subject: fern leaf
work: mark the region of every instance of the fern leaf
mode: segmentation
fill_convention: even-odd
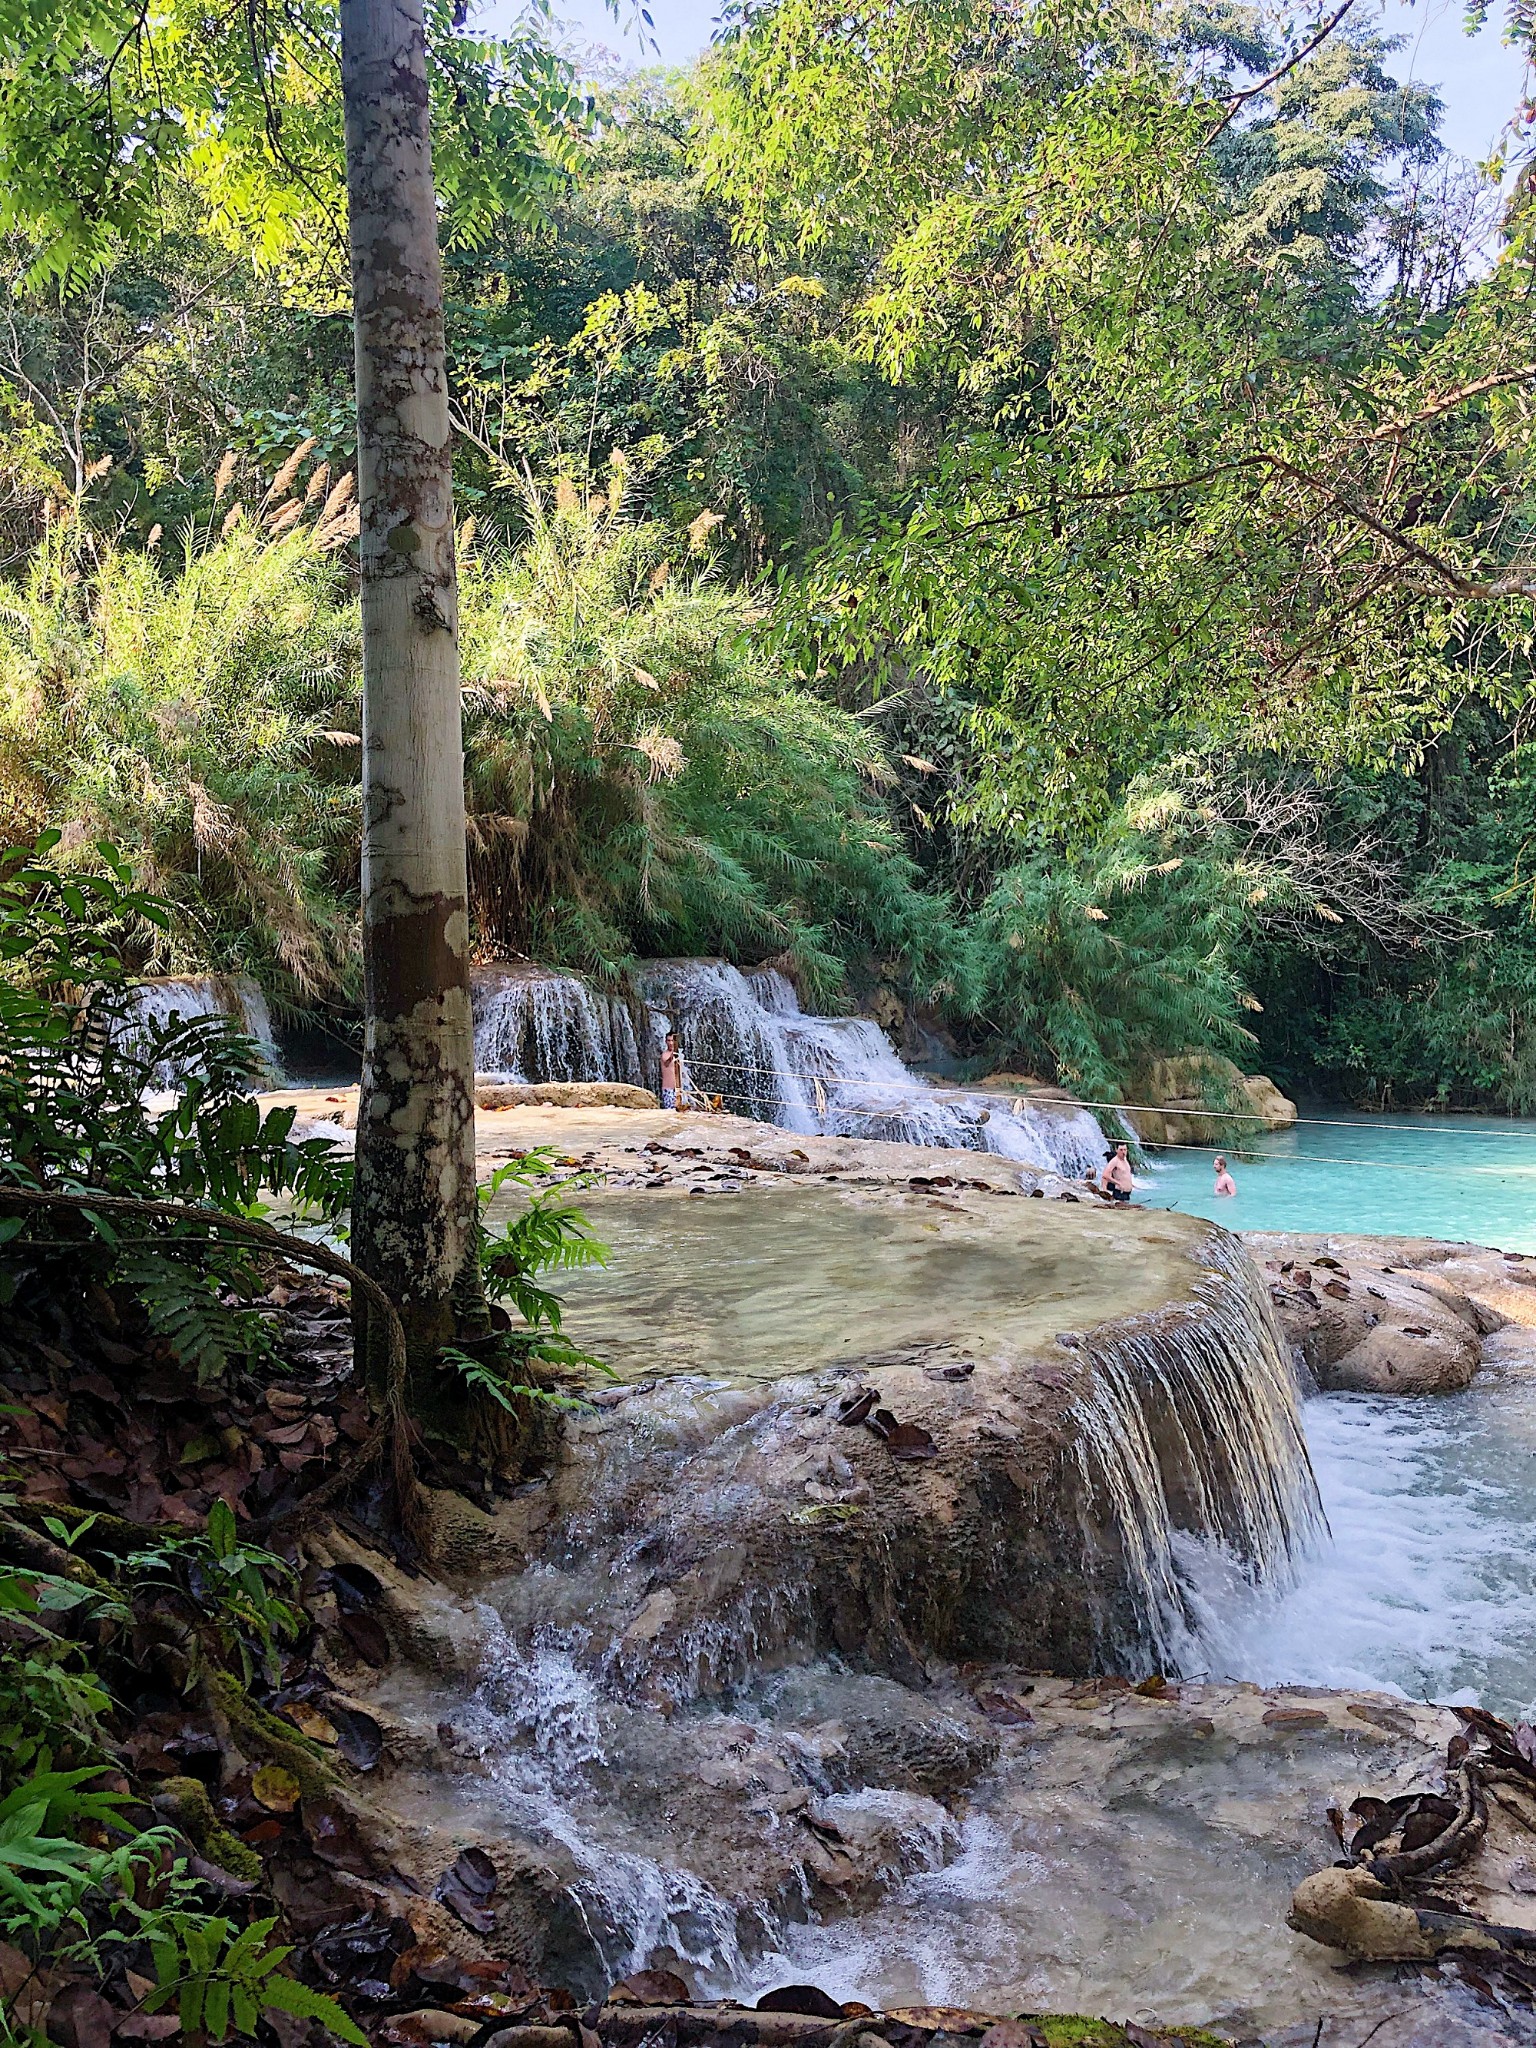
[[[330,2032],[355,2048],[369,2048],[367,2037],[335,2000],[296,1979],[285,1976],[272,1976],[263,1987],[261,1994],[263,2006],[301,2018],[317,2019]]]

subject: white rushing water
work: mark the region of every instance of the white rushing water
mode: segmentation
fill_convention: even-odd
[[[485,970],[477,977],[475,995],[476,1060],[480,1071],[521,1081],[612,1081],[657,1087],[660,1048],[669,1029],[677,1032],[689,1089],[730,1111],[796,1131],[975,1150],[1033,1162],[1073,1179],[1101,1166],[1108,1146],[1096,1117],[1076,1105],[939,1087],[903,1064],[879,1026],[869,1018],[808,1016],[787,976],[771,968],[746,974],[721,960],[681,959],[644,963],[634,976],[645,1005],[638,1017],[621,999],[593,989],[579,977],[526,966]]]
[[[497,1589],[479,1687],[453,1723],[489,1773],[477,1783],[476,1826],[537,1844],[571,1904],[570,1970],[596,1987],[648,1962],[682,1968],[698,1991],[750,1998],[791,1980],[876,2004],[941,2003],[1220,2023],[1289,2048],[1309,2048],[1317,2014],[1337,2016],[1328,2038],[1353,2044],[1382,2018],[1381,1984],[1342,1976],[1283,1919],[1290,1887],[1329,1852],[1319,1788],[1353,1780],[1362,1762],[1352,1745],[1194,1739],[1162,1708],[1110,1756],[1102,1738],[1040,1751],[1016,1744],[953,1796],[906,1780],[900,1715],[936,1721],[966,1698],[953,1673],[935,1666],[930,1688],[909,1688],[815,1650],[799,1627],[761,1628],[745,1656],[718,1655],[704,1693],[661,1685],[660,1637],[637,1630],[632,1660],[605,1653],[604,1606],[628,1573],[663,1586],[681,1582],[671,1548],[690,1457],[713,1460],[693,1491],[709,1512],[731,1499],[757,1438],[786,1419],[740,1396],[727,1427],[704,1423],[700,1381],[680,1376],[643,1429],[617,1420],[582,1441],[619,1465],[596,1495],[615,1515],[578,1514],[542,1559]],[[1442,1401],[1318,1396],[1301,1410],[1331,1528],[1325,1532],[1296,1489],[1271,1491],[1296,1458],[1290,1374],[1267,1351],[1233,1357],[1220,1337],[1250,1321],[1228,1304],[1226,1314],[1153,1345],[1133,1318],[1110,1351],[1095,1337],[1103,1396],[1081,1421],[1094,1490],[1135,1552],[1127,1561],[1146,1608],[1180,1609],[1162,1644],[1177,1669],[1277,1682],[1379,1687],[1518,1709],[1536,1692],[1536,1341],[1518,1329],[1500,1333],[1473,1388]],[[848,1894],[760,1884],[723,1835],[747,1831],[738,1788],[747,1770],[770,1799],[776,1758],[798,1743],[818,1824],[879,1847],[869,1883]],[[727,1318],[732,1285],[773,1321],[777,1297],[737,1249],[701,1298]],[[1412,2048],[1481,2040],[1428,2006]],[[863,1284],[890,1317],[895,1300],[883,1266],[866,1258]],[[692,1229],[725,1222],[725,1195],[682,1210]],[[759,1232],[797,1228],[795,1208],[768,1196]],[[830,1258],[838,1232],[830,1209],[813,1234]],[[688,1264],[695,1252],[667,1233],[656,1252]],[[886,1726],[897,1736],[848,1741],[861,1725]],[[1174,1534],[1173,1520],[1211,1532],[1202,1542]]]
[[[530,967],[509,967],[487,971],[477,976],[474,989],[475,1054],[478,1071],[523,1081],[608,1080],[646,1086],[646,1073],[632,1016],[620,999],[595,991],[582,979]]]
[[[1502,1714],[1527,1715],[1536,1705],[1536,1332],[1513,1327],[1486,1341],[1484,1368],[1470,1388],[1459,1395],[1408,1401],[1358,1394],[1318,1395],[1304,1406],[1306,1432],[1331,1535],[1309,1547],[1290,1586],[1252,1595],[1205,1556],[1191,1551],[1185,1561],[1201,1616],[1200,1639],[1214,1671],[1258,1680],[1383,1688],[1447,1703],[1476,1703]]]
[[[587,1938],[611,1981],[643,1966],[661,1950],[697,1968],[730,1972],[744,1970],[737,1909],[687,1869],[649,1856],[601,1795],[610,1761],[604,1738],[605,1697],[576,1654],[580,1639],[574,1631],[537,1631],[533,1644],[521,1644],[491,1609],[485,1609],[487,1652],[480,1685],[457,1719],[458,1737],[492,1765],[492,1798],[510,1825],[564,1849],[573,1869],[567,1889]]]

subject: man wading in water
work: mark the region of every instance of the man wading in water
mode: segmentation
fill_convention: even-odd
[[[1214,1161],[1215,1179],[1214,1194],[1219,1197],[1228,1197],[1235,1196],[1237,1192],[1236,1186],[1228,1168],[1226,1159],[1218,1154]]]
[[[1126,1143],[1120,1141],[1108,1158],[1101,1174],[1101,1185],[1115,1202],[1130,1203],[1134,1181],[1128,1158],[1128,1148]]]

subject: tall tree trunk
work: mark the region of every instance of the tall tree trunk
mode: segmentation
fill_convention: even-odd
[[[455,1300],[474,1288],[474,1117],[461,712],[451,460],[438,230],[430,151],[427,61],[421,0],[341,0],[342,61],[356,357],[364,689],[362,881],[366,1019],[353,1224],[353,1257],[400,1305],[413,1366],[421,1366],[453,1332]]]

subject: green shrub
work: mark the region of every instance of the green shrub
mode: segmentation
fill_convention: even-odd
[[[951,964],[946,906],[925,893],[888,815],[889,771],[869,726],[792,683],[756,642],[754,604],[672,534],[563,487],[552,504],[529,491],[523,544],[513,552],[462,537],[466,779],[474,908],[480,947],[608,974],[635,956],[670,952],[792,957],[810,992],[830,999],[850,961],[898,957],[917,982],[938,981]],[[0,826],[14,843],[62,826],[56,860],[89,862],[100,838],[120,847],[167,913],[123,930],[124,955],[142,972],[248,971],[289,1007],[352,1001],[357,967],[359,644],[354,601],[316,517],[275,536],[251,520],[153,556],[51,541],[0,599]]]

